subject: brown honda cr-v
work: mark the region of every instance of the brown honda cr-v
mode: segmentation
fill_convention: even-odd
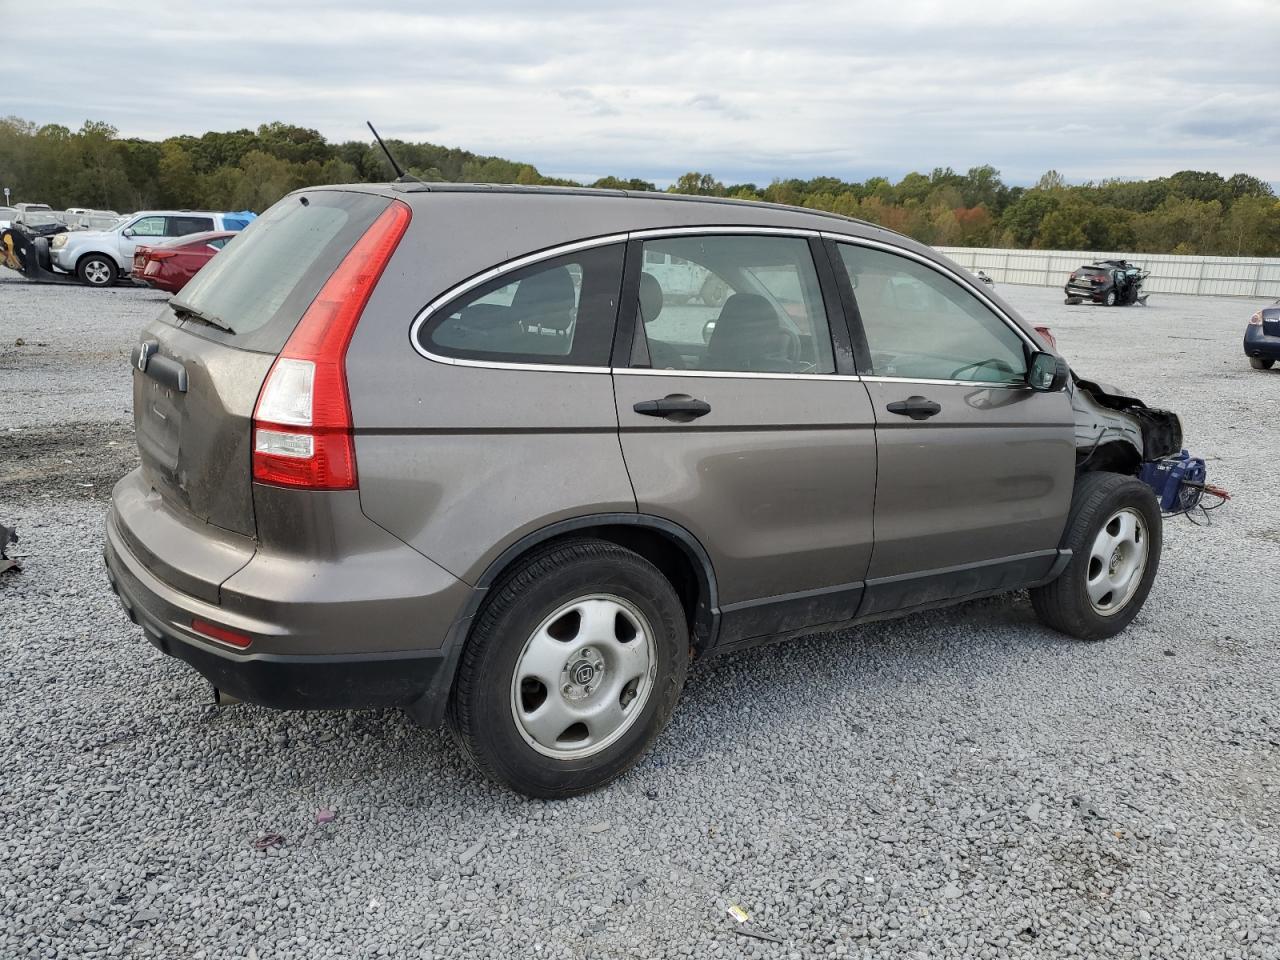
[[[610,191],[399,183],[310,188],[283,198],[197,275],[147,328],[132,355],[139,467],[117,484],[106,526],[106,567],[126,610],[159,649],[186,660],[227,696],[281,708],[403,707],[426,724],[447,719],[463,750],[484,772],[529,795],[561,796],[601,786],[634,764],[670,719],[692,657],[1026,587],[1042,621],[1077,638],[1100,639],[1122,631],[1146,599],[1161,553],[1161,516],[1153,491],[1135,478],[1142,464],[1179,449],[1178,418],[1074,375],[1008,304],[958,266],[909,238],[846,218],[778,206]]]

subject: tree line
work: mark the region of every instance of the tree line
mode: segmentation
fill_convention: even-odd
[[[1051,170],[1030,188],[1007,185],[989,164],[960,173],[948,168],[909,173],[896,182],[878,176],[857,183],[833,177],[773,180],[770,184],[723,183],[710,174],[692,172],[679,177],[669,192],[785,203],[843,214],[876,223],[934,245],[1101,250],[1232,256],[1280,256],[1280,204],[1269,184],[1252,175],[1189,171],[1149,180],[1110,179],[1073,185]],[[321,184],[387,180],[392,175],[380,148],[364,141],[329,142],[315,130],[278,122],[235,131],[176,136],[159,141],[120,137],[111,125],[89,120],[77,132],[58,124],[38,125],[16,117],[0,118],[0,186],[10,186],[13,200],[127,211],[152,208],[263,210],[292,189]],[[655,190],[652,182],[609,176],[588,184],[547,177],[529,164],[433,144],[391,140],[391,150],[410,173],[425,181],[543,184]]]

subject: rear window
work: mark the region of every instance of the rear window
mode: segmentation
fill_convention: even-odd
[[[231,341],[241,348],[278,353],[314,297],[349,250],[390,202],[387,198],[369,194],[334,191],[317,191],[286,197],[250,223],[231,245],[199,272],[173,301],[232,328],[232,335],[208,326],[191,324],[190,331],[213,339]]]

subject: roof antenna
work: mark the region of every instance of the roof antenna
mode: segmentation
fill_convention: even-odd
[[[386,156],[393,170],[397,173],[397,179],[393,182],[423,182],[418,178],[406,173],[397,161],[381,137],[373,126],[371,122],[366,121],[367,125]]]

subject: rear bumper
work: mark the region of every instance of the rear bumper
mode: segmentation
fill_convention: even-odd
[[[116,502],[106,518],[104,554],[108,580],[130,619],[141,627],[154,647],[191,665],[218,689],[246,702],[283,709],[409,708],[427,723],[441,718],[462,638],[469,623],[471,587],[448,576],[426,576],[427,569],[443,572],[403,544],[385,546],[383,559],[399,568],[416,563],[411,579],[398,581],[379,567],[369,576],[370,553],[327,562],[322,557],[289,559],[260,552],[224,583],[217,599],[200,598],[156,575],[167,568],[153,560],[145,561],[133,542],[158,544],[150,518],[129,513],[135,527],[125,532]],[[191,627],[197,618],[253,637],[249,648],[242,649],[208,638]],[[188,552],[200,549],[189,541]]]
[[[1106,288],[1079,288],[1068,285],[1064,289],[1065,296],[1069,297],[1100,302],[1105,294]]]
[[[189,664],[219,690],[246,702],[282,709],[352,709],[376,707],[410,707],[442,686],[447,695],[448,684],[442,681],[448,656],[445,650],[309,656],[240,652],[225,649],[177,625],[179,614],[168,589],[131,563],[109,522],[104,555],[108,579],[124,610],[156,648]]]
[[[1246,329],[1243,345],[1246,356],[1265,359],[1280,360],[1280,337],[1266,335],[1262,326],[1251,324]]]

